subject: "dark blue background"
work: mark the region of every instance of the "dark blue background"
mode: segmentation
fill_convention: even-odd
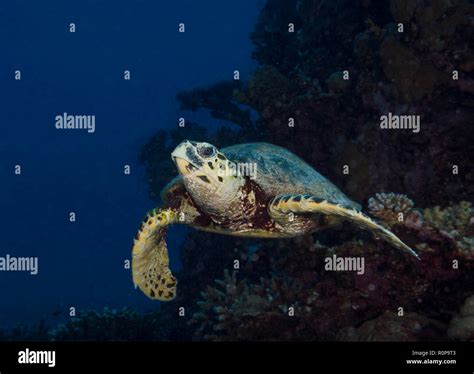
[[[4,327],[18,323],[35,323],[42,317],[65,316],[70,305],[79,309],[132,306],[145,309],[158,306],[133,288],[130,271],[123,269],[123,262],[130,257],[131,244],[142,217],[154,205],[148,197],[144,173],[137,160],[140,148],[157,129],[176,126],[177,118],[182,115],[215,128],[220,123],[210,119],[208,113],[180,113],[175,97],[178,92],[232,78],[234,69],[241,70],[241,79],[246,79],[254,67],[249,37],[262,4],[254,0],[222,1],[154,1],[4,1],[0,6],[0,196],[1,218],[0,255],[39,256],[39,275],[0,272],[0,318]],[[90,134],[83,130],[56,130],[54,117],[65,112],[72,114],[92,114],[96,116],[96,133]],[[179,231],[173,230],[169,244],[175,267]],[[132,175],[126,176],[123,172],[124,163],[131,165]],[[178,33],[178,22],[186,23],[186,34]],[[15,164],[22,165],[22,176],[14,176]],[[123,80],[123,70],[131,70],[131,81]],[[21,70],[22,81],[14,81],[14,70]],[[68,222],[71,210],[77,213],[76,223]],[[76,33],[69,33],[70,22],[76,23]]]

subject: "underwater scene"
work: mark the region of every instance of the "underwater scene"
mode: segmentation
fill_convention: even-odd
[[[113,5],[90,0],[67,2],[13,1],[0,4],[0,204],[2,211],[0,249],[0,341],[189,341],[446,342],[474,342],[474,3],[467,0],[365,0],[113,1]]]

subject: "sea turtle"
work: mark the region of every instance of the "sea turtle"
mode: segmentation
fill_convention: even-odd
[[[250,143],[234,145],[220,150],[208,143],[185,140],[170,154],[180,173],[162,191],[163,206],[154,209],[147,214],[135,238],[132,253],[133,282],[150,298],[167,302],[176,297],[177,281],[170,271],[165,237],[167,228],[170,224],[181,223],[189,225],[194,228],[214,233],[246,237],[286,238],[309,234],[323,228],[336,225],[345,220],[370,231],[397,247],[417,257],[416,253],[391,232],[377,223],[360,211],[360,206],[348,198],[340,190],[301,159],[284,148],[266,143]]]

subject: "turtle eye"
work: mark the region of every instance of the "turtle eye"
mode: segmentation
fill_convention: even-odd
[[[212,157],[215,153],[215,147],[205,145],[198,148],[197,151],[200,156],[206,158]]]

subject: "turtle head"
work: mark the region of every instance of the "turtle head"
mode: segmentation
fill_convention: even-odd
[[[235,163],[227,159],[227,157],[214,146],[205,142],[197,142],[185,140],[176,147],[171,156],[177,167],[186,188],[196,203],[207,213],[224,214],[237,199],[239,190],[244,185],[245,180],[242,176],[238,176],[232,172],[235,168]]]

